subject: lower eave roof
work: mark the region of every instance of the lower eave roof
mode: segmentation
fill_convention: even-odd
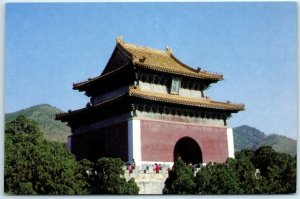
[[[102,80],[100,79],[110,78],[111,75],[120,71],[121,71],[126,68],[129,64],[130,63],[127,63],[122,66],[121,66],[113,71],[107,73],[103,75],[97,76],[93,78],[89,78],[88,80],[82,82],[74,83],[73,85],[73,89],[76,90],[82,91],[86,88],[85,87],[94,83],[97,81]]]
[[[185,105],[195,107],[208,108],[221,110],[236,111],[240,111],[245,109],[245,108],[244,104],[236,104],[213,101],[212,101],[208,99],[202,99],[190,98],[177,95],[173,94],[164,94],[149,92],[141,90],[138,88],[134,89],[129,89],[129,96],[132,96],[148,100],[162,102],[176,104]]]
[[[127,90],[125,90],[117,96],[113,98],[108,100],[89,107],[63,113],[56,114],[56,120],[66,121],[68,117],[83,113],[89,112],[107,105],[108,104],[121,99],[121,98],[126,96],[133,97],[146,100],[158,102],[174,104],[202,108],[207,108],[211,109],[222,110],[232,112],[236,112],[240,111],[245,110],[245,104],[235,104],[228,102],[222,102],[212,101],[208,99],[200,99],[190,98],[172,94],[163,94],[144,91],[138,88],[131,87]]]

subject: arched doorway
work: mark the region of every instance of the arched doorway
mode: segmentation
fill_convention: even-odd
[[[184,137],[177,141],[177,142],[174,148],[174,161],[175,161],[179,158],[181,158],[184,162],[189,163],[195,164],[202,163],[202,152],[200,147],[197,142],[193,139],[189,137]]]

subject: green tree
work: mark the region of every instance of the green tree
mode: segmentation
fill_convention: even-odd
[[[78,170],[79,167],[75,158],[62,144],[54,142],[49,142],[43,139],[42,134],[34,122],[27,119],[23,116],[19,116],[13,121],[7,124],[5,128],[5,160],[4,183],[4,189],[6,194],[82,194],[87,193],[86,186],[86,182],[82,179],[82,175]]]
[[[269,146],[263,146],[256,150],[254,155],[253,162],[256,168],[260,169],[260,174],[262,178],[261,186],[262,188],[261,193],[296,193],[296,159],[290,155],[285,153],[279,153],[274,150]]]
[[[285,185],[284,193],[296,193],[296,173],[297,175],[296,167],[297,169],[296,162],[296,154],[293,159],[287,166],[282,177],[282,182],[286,184],[283,184],[284,187]]]
[[[92,177],[91,179],[92,173],[92,169],[93,163],[86,159],[83,159],[78,161],[78,166],[77,170],[78,176],[79,174],[84,182],[85,182],[84,187],[85,192],[88,194],[92,193]]]
[[[201,194],[271,194],[295,193],[296,189],[296,158],[288,154],[276,152],[270,146],[263,146],[255,151],[251,150],[245,150],[236,153],[236,158],[234,159],[228,158],[226,162],[221,164],[209,164],[198,172],[196,178],[197,192]],[[258,175],[257,171],[261,171]]]
[[[40,130],[35,122],[31,120],[29,120],[25,117],[22,115],[20,115],[14,120],[10,122],[5,124],[5,137],[9,138],[10,139],[14,142],[29,141],[33,142],[33,143],[38,141],[41,140],[43,134]]]
[[[122,168],[124,164],[121,160],[120,158],[108,158],[104,157],[97,160],[97,161],[92,168],[92,172],[90,176],[91,189],[91,193],[94,194],[138,194],[139,190],[138,186],[135,182],[134,178],[132,178],[127,182],[124,176],[124,171]]]
[[[240,188],[238,179],[235,173],[231,171],[230,166],[231,165],[225,164],[215,164],[209,163],[208,165],[204,167],[197,173],[196,178],[197,189],[197,193],[202,194],[238,194],[243,193],[243,190]]]
[[[261,181],[258,174],[256,174],[256,169],[253,163],[254,151],[252,150],[242,150],[241,152],[237,152],[235,155],[235,159],[229,158],[227,159],[226,163],[229,167],[231,172],[234,173],[239,183],[239,186],[241,190],[241,193],[248,194],[256,194],[261,193],[261,189],[260,185]]]
[[[174,164],[173,168],[170,172],[168,177],[165,182],[165,186],[163,190],[163,194],[194,194],[196,186],[195,182],[195,178],[192,170],[191,167],[186,166],[184,162],[183,161],[179,159]]]

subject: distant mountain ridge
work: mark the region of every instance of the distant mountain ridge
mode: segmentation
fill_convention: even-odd
[[[64,123],[55,120],[55,114],[62,112],[64,112],[57,108],[47,104],[41,104],[24,109],[13,113],[9,113],[5,114],[5,122],[9,122],[15,119],[19,115],[23,115],[28,118],[36,122],[40,128],[44,133],[45,138],[48,140],[62,142],[67,142],[67,138],[71,133],[71,129]],[[233,128],[233,132],[235,151],[239,151],[243,149],[256,149],[263,145],[268,145],[273,147],[273,149],[279,152],[283,152],[295,155],[297,150],[297,144],[296,140],[280,135],[275,134],[267,135],[259,130],[255,128],[245,125]]]
[[[266,136],[267,138],[267,135],[259,130],[253,127],[247,126],[248,125],[244,125],[240,126],[233,128],[234,138],[235,151],[239,151],[243,149],[255,149]]]
[[[71,131],[69,127],[65,124],[59,121],[55,121],[55,114],[62,112],[64,112],[57,108],[47,104],[40,104],[42,105],[38,105],[34,106],[18,111],[11,113],[9,113],[5,114],[5,123],[13,120],[19,115],[23,115],[28,118],[36,122],[40,128],[43,133],[44,131],[44,136],[47,140],[60,142],[65,143],[67,142],[67,138],[70,134]]]
[[[272,146],[273,149],[279,152],[290,153],[288,154],[295,155],[297,152],[297,141],[291,138],[286,137],[286,136],[275,134],[267,135],[259,130],[255,128],[245,125],[244,125],[237,127],[233,128],[233,132],[235,151],[239,151],[243,149],[256,149],[260,147],[260,146],[267,145]]]

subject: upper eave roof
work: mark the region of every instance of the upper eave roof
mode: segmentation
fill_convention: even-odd
[[[133,44],[126,43],[120,40],[117,45],[122,50],[132,58],[133,63],[145,68],[152,70],[173,74],[180,75],[197,78],[218,81],[223,79],[223,75],[215,73],[210,73],[206,71],[202,71],[188,66],[177,59],[173,54],[171,49],[169,48],[165,51],[163,51],[151,48],[140,46]]]
[[[160,50],[123,42],[122,39],[117,39],[117,44],[114,51],[119,50],[123,52],[130,59],[132,63],[139,67],[144,68],[150,70],[162,72],[181,76],[185,76],[200,79],[208,80],[214,82],[224,79],[222,74],[212,73],[198,69],[195,69],[183,63],[174,56],[171,49],[169,48],[165,51]],[[110,75],[118,71],[128,65],[130,63],[124,63],[124,65],[116,69],[112,70],[107,69],[108,66],[104,69],[105,73],[98,76],[94,78],[91,78],[85,81],[73,84],[73,89],[78,89],[82,88],[94,82]],[[112,56],[117,56],[114,52]],[[109,59],[112,60],[112,58]]]

